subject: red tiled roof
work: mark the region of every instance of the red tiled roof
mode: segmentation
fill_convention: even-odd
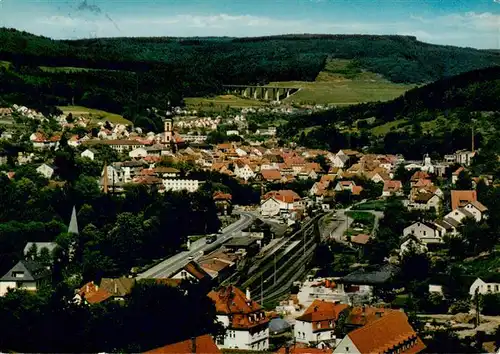
[[[301,199],[299,195],[295,192],[291,190],[281,190],[277,191],[271,191],[265,194],[262,200],[266,200],[270,198],[273,198],[289,204],[300,200]]]
[[[385,182],[384,180],[384,185],[383,190],[385,191],[389,191],[394,192],[398,191],[402,189],[402,182],[398,180],[386,180]]]
[[[232,200],[232,195],[228,193],[224,193],[219,191],[215,192],[214,192],[213,196],[213,200],[228,200],[228,201]]]
[[[348,317],[347,318],[346,323],[354,325],[363,326],[370,323],[395,310],[385,308],[369,307],[356,307],[352,308]]]
[[[360,195],[363,190],[363,187],[361,186],[353,186],[352,189],[352,194],[355,195]]]
[[[430,176],[427,172],[423,171],[417,171],[412,175],[411,180],[412,181],[418,181],[420,179],[428,179]]]
[[[363,244],[361,245],[367,244],[370,239],[370,235],[364,234],[358,234],[360,235],[352,236],[351,238],[351,242],[354,243],[359,244]]]
[[[477,201],[477,195],[476,191],[472,190],[452,190],[451,193],[451,202],[452,210],[465,206],[468,202]]]
[[[228,315],[231,319],[231,328],[249,328],[265,324],[269,322],[269,320],[265,315],[260,305],[254,301],[246,298],[245,294],[239,289],[231,285],[230,286],[221,288],[219,291],[211,291],[208,295],[209,297],[215,304],[217,314]]]
[[[146,353],[157,354],[162,353],[183,354],[200,353],[204,354],[211,353],[217,354],[222,353],[218,348],[213,339],[210,335],[204,335],[197,337],[194,341],[191,339],[184,340],[184,341],[171,344],[145,352]],[[193,343],[197,347],[193,349]]]
[[[430,180],[428,179],[420,179],[412,186],[417,187],[423,187],[430,186],[434,183]]]
[[[192,261],[191,260],[183,269],[186,271],[194,277],[199,280],[205,279],[210,277],[208,273],[203,270],[198,264]]]
[[[408,349],[399,351],[404,354],[417,353],[425,349],[425,346],[409,323],[405,313],[398,311],[394,311],[364,326],[349,333],[348,336],[358,350],[362,353],[384,353],[390,351],[396,346],[402,345],[404,341],[416,339],[417,343]]]
[[[341,312],[349,307],[347,304],[338,304],[321,300],[314,300],[313,302],[303,314],[297,318],[298,321],[309,322],[337,321],[339,316]]]
[[[282,177],[280,172],[279,170],[271,169],[263,169],[265,170],[261,170],[261,174],[264,179],[269,181],[280,180],[281,180]]]
[[[113,295],[104,289],[100,288],[92,282],[89,282],[82,287],[78,292],[80,296],[86,300],[90,304],[94,304],[102,302],[108,299]]]

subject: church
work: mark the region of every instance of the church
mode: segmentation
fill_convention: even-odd
[[[169,145],[174,153],[185,146],[185,142],[179,134],[174,131],[174,126],[172,118],[164,118],[164,131],[162,140],[162,144]]]

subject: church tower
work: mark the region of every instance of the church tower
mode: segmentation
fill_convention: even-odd
[[[164,121],[164,143],[168,143],[172,142],[173,138],[173,119],[171,118],[166,118]]]

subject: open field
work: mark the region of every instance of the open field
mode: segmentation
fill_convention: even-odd
[[[185,98],[184,100],[186,104],[190,109],[214,110],[219,110],[224,109],[228,107],[241,108],[249,107],[262,106],[266,105],[266,102],[256,100],[252,99],[242,98],[232,95],[219,95],[221,96],[209,97],[205,98],[201,97],[195,97]]]
[[[87,116],[91,118],[95,122],[105,122],[106,120],[112,123],[127,124],[131,124],[131,122],[120,115],[96,109],[89,108],[80,106],[59,106],[58,108],[62,110],[65,115],[71,113],[75,116]]]
[[[300,87],[301,90],[285,100],[283,102],[303,104],[321,104],[344,105],[354,104],[371,101],[386,101],[397,97],[414,86],[410,85],[392,83],[379,75],[359,69],[351,60],[333,59],[328,61],[323,71],[319,73],[314,82],[295,81],[285,82],[272,82],[268,85],[287,87]]]
[[[398,120],[392,121],[375,127],[371,129],[371,131],[374,135],[378,136],[382,136],[387,134],[388,133],[393,129],[397,129],[399,126],[403,125],[408,122],[407,121],[406,119],[402,119]]]

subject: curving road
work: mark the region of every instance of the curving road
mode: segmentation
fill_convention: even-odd
[[[246,228],[253,222],[255,218],[251,213],[234,211],[240,215],[240,219],[239,220],[223,229],[216,241],[210,244],[206,244],[206,239],[204,237],[192,243],[189,251],[183,251],[167,259],[155,266],[140,274],[138,274],[137,279],[150,278],[167,278],[187,264],[190,257],[196,259],[203,255],[203,251],[215,245],[220,245],[227,241],[234,236],[240,236],[236,234]]]

